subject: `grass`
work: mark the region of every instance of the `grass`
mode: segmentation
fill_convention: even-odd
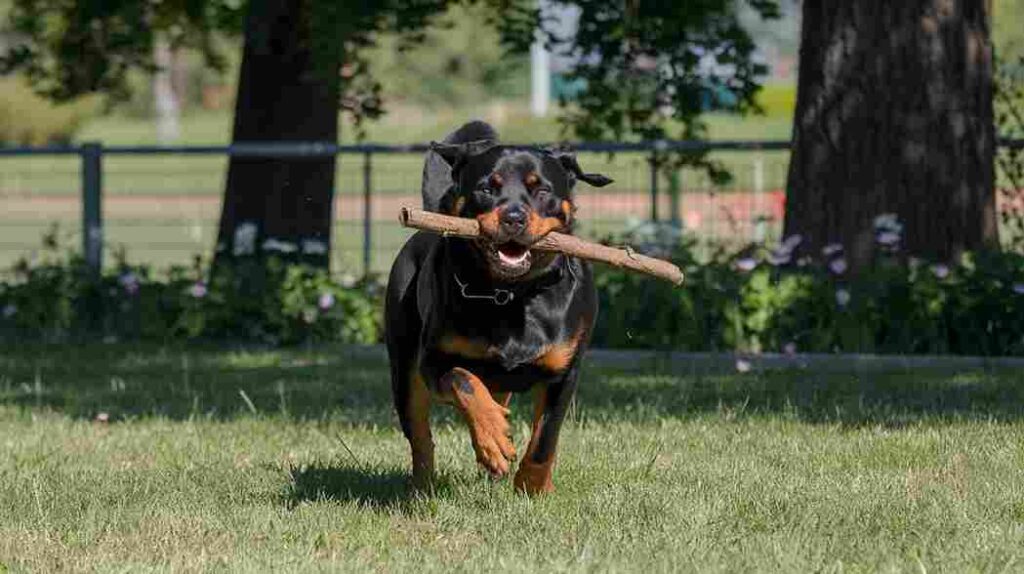
[[[0,356],[0,564],[0,570],[53,570],[558,571],[1014,571],[1024,559],[1024,374],[1007,372],[898,372],[868,376],[811,374],[799,372],[706,376],[591,368],[586,371],[577,406],[563,432],[555,495],[533,500],[513,494],[509,481],[488,481],[475,470],[467,433],[445,407],[434,418],[441,478],[436,493],[415,496],[406,486],[407,449],[391,414],[384,362],[375,356],[332,348],[262,351],[175,349],[113,344],[75,347],[7,346]],[[526,441],[528,406],[519,398],[512,423],[518,445]]]

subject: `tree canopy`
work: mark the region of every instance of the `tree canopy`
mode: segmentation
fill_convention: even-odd
[[[360,0],[356,1],[302,0],[295,5],[310,11],[308,42],[325,63],[341,61],[343,108],[361,117],[380,113],[381,85],[371,74],[364,55],[385,34],[394,34],[397,49],[405,49],[424,39],[426,26],[454,4],[474,4],[484,9],[474,11],[496,30],[502,49],[523,54],[539,34],[553,50],[570,55],[569,78],[582,86],[576,100],[565,108],[564,123],[577,137],[587,139],[648,139],[701,137],[705,131],[698,114],[710,108],[744,111],[754,108],[754,95],[767,68],[756,59],[754,42],[742,24],[741,11],[745,5],[766,18],[778,17],[776,0],[706,0],[668,3],[655,0],[553,0],[551,6],[574,8],[579,15],[578,33],[571,37],[560,37],[548,13],[542,13],[532,0]],[[240,35],[252,0],[180,0],[76,2],[53,0],[14,0],[6,24],[15,40],[0,64],[4,71],[23,70],[37,91],[55,100],[67,100],[86,93],[122,94],[128,87],[128,74],[131,69],[154,70],[152,46],[157,35],[164,35],[173,46],[196,48],[212,68],[224,67],[224,59],[214,40],[218,35]]]

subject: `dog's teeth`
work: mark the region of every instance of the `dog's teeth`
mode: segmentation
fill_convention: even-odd
[[[527,251],[522,252],[520,255],[513,257],[507,255],[499,250],[499,257],[502,262],[506,264],[513,265],[517,265],[523,262],[526,258],[529,252]]]

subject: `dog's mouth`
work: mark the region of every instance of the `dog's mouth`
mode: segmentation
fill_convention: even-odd
[[[532,262],[532,255],[529,247],[514,241],[510,241],[499,244],[486,243],[482,246],[492,272],[499,279],[511,279],[519,277],[525,274],[530,270]]]

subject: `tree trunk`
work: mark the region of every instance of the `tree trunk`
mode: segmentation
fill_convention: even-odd
[[[337,142],[337,119],[339,108],[339,61],[324,62],[320,54],[314,55],[310,38],[309,1],[275,0],[252,0],[247,18],[243,53],[234,118],[232,142]],[[230,161],[218,237],[215,269],[243,260],[262,262],[265,255],[274,254],[287,260],[327,267],[329,263],[335,166],[335,157],[303,159],[235,157]]]
[[[785,221],[785,235],[801,234],[805,246],[817,250],[827,243],[842,242],[854,267],[870,261],[875,240],[874,217],[894,213],[903,227],[902,252],[949,261],[966,250],[998,246],[993,180],[994,141],[990,28],[985,2],[970,0],[808,0],[804,1],[798,92]]]

